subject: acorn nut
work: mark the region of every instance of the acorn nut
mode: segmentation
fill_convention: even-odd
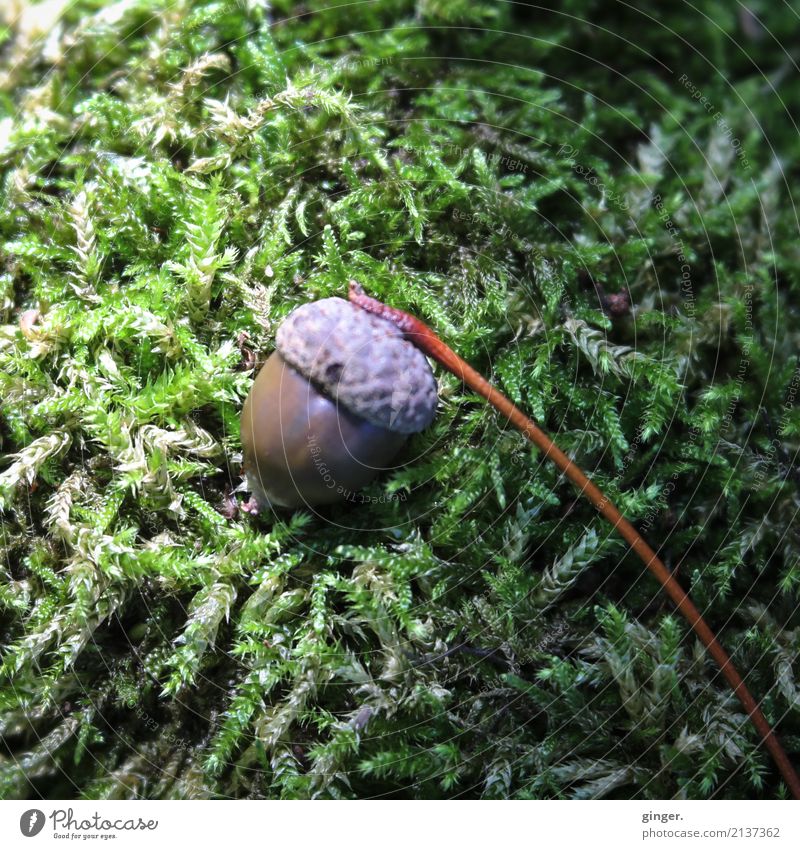
[[[426,428],[434,417],[437,400],[436,382],[425,356],[390,322],[367,312],[342,299],[333,297],[306,304],[293,311],[277,329],[276,350],[266,361],[255,380],[241,413],[241,432],[246,480],[258,507],[317,505],[344,500],[375,478],[388,465],[410,434]]]

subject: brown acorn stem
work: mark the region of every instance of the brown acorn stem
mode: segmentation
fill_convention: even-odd
[[[759,734],[795,799],[800,799],[800,779],[778,739],[730,658],[692,601],[655,552],[617,508],[572,460],[527,416],[450,348],[428,327],[414,316],[386,305],[366,295],[360,285],[351,280],[348,299],[355,305],[394,323],[414,345],[460,379],[468,387],[483,397],[494,407],[569,478],[581,492],[613,526],[656,578],[716,662]]]

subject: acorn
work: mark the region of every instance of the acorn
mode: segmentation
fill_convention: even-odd
[[[432,422],[437,405],[437,385],[425,355],[405,338],[401,330],[389,321],[369,313],[340,298],[332,297],[303,305],[292,312],[279,326],[276,336],[276,351],[269,356],[258,374],[242,409],[241,426],[245,476],[257,508],[319,505],[346,500],[385,470],[411,434],[422,430]]]

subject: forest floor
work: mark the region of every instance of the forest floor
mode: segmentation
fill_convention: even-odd
[[[352,277],[379,299],[418,315],[540,423],[622,508],[676,573],[731,653],[793,759],[800,759],[799,331],[800,249],[797,212],[800,86],[792,4],[636,4],[574,0],[552,6],[482,0],[381,0],[348,4],[247,0],[53,0],[38,7],[11,0],[0,16],[0,277],[0,797],[774,798],[787,795],[774,767],[718,670],[637,560],[569,483],[452,376],[437,371],[441,399],[435,424],[409,441],[395,469],[340,506],[250,516],[242,512],[239,412],[258,366],[273,349],[276,325],[299,303],[345,293]]]

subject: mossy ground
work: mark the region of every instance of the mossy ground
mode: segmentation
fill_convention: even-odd
[[[239,409],[281,318],[301,302],[344,293],[352,276],[378,298],[418,314],[543,425],[643,529],[709,617],[795,760],[800,759],[798,496],[798,224],[792,188],[798,177],[800,95],[793,5],[752,0],[748,15],[735,3],[627,4],[575,0],[547,7],[467,0],[383,0],[350,4],[247,0],[51,0],[44,12],[13,0],[0,30],[0,645],[0,795],[7,797],[767,797],[785,795],[774,768],[723,680],[639,563],[560,475],[453,378],[441,373],[437,423],[409,443],[398,469],[373,483],[356,504],[253,518],[225,510],[240,479]]]

